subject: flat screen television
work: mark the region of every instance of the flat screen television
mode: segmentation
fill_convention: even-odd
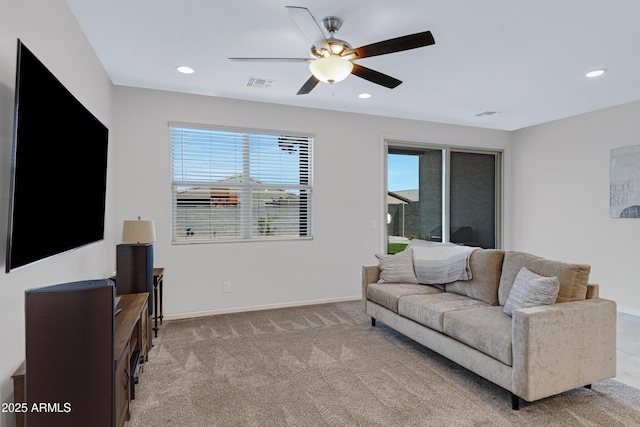
[[[58,254],[104,239],[107,163],[108,129],[75,98],[53,74],[46,68],[22,42],[18,39],[17,68],[15,95],[15,109],[9,221],[7,243],[6,272]]]

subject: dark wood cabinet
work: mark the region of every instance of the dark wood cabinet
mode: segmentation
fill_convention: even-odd
[[[52,295],[41,292],[34,296],[26,296],[26,315],[33,317],[27,323],[27,359],[13,375],[15,403],[30,402],[62,402],[60,413],[45,412],[35,414],[30,409],[26,414],[16,413],[16,427],[22,427],[26,425],[30,427],[62,425],[66,427],[81,426],[110,426],[123,427],[129,418],[131,391],[131,362],[133,354],[139,354],[143,360],[147,360],[150,347],[150,326],[148,310],[148,292],[122,295],[117,306],[120,310],[114,318],[113,286],[109,282],[110,289],[93,292],[65,294],[59,288]],[[110,316],[103,316],[105,303],[109,308]],[[69,413],[65,413],[65,401],[71,404]],[[91,300],[85,305],[80,303]]]
[[[26,367],[28,371],[25,382],[26,400],[29,410],[26,416],[29,427],[49,427],[53,425],[113,427],[114,375],[113,353],[114,337],[114,287],[110,279],[69,283],[25,291]]]
[[[146,292],[133,294],[121,295],[118,307],[122,310],[116,315],[114,348],[115,354],[115,375],[116,391],[114,411],[116,418],[116,427],[122,427],[129,416],[132,382],[131,373],[131,365],[133,354],[139,354],[143,360],[148,360],[148,352],[150,348],[148,339],[149,335],[148,295]]]

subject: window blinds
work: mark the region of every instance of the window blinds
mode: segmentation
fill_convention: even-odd
[[[170,124],[173,153],[173,242],[294,238],[311,238],[312,148],[312,138],[255,131],[241,131]]]

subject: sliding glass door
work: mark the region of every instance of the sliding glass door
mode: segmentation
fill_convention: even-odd
[[[404,145],[399,143],[387,145],[387,224],[389,252],[394,253],[404,248],[409,241],[415,238],[437,242],[452,242],[458,244],[487,248],[499,248],[500,212],[500,152],[462,150],[448,147]]]

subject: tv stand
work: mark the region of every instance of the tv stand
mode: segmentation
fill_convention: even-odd
[[[130,366],[132,356],[137,352],[141,360],[148,361],[148,354],[151,345],[150,338],[151,325],[149,321],[148,310],[148,293],[141,293],[120,295],[121,299],[117,307],[122,309],[114,318],[114,374],[115,399],[113,411],[116,427],[123,427],[130,416],[130,402],[132,395],[131,373]],[[27,373],[24,362],[13,375],[14,387],[14,403],[26,402],[25,390],[24,386]],[[24,427],[28,414],[16,413],[16,427]]]
[[[130,419],[130,401],[134,397],[132,380],[131,363],[131,357],[138,357],[143,361],[147,361],[151,345],[150,336],[150,325],[148,313],[148,293],[143,293],[118,295],[121,297],[118,307],[123,310],[115,317],[114,356],[115,376],[114,380],[115,394],[115,413],[116,427],[123,427],[126,421]]]

